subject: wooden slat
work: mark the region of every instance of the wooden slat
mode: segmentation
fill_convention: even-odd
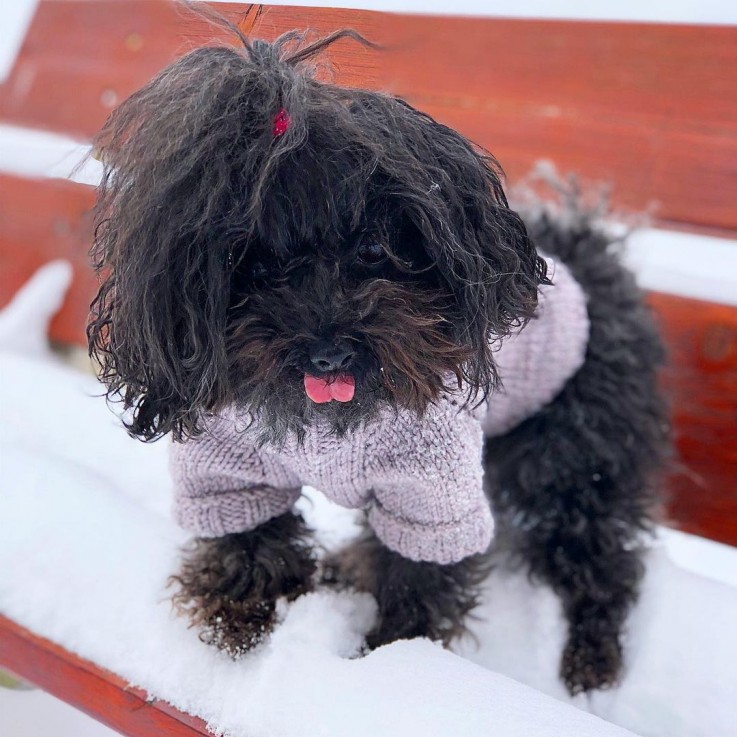
[[[70,291],[63,308],[55,318],[51,326],[51,337],[58,341],[84,344],[84,327],[90,301],[96,290],[96,279],[89,264],[88,253],[91,240],[91,211],[94,201],[94,190],[86,186],[60,180],[33,180],[0,175],[0,307],[4,306],[35,270],[48,261],[58,258],[68,259],[74,267],[74,287]]]
[[[655,205],[655,215],[661,220],[735,229],[737,220],[737,91],[737,29],[646,24],[532,21],[401,16],[389,27],[398,50],[389,57],[390,88],[488,148],[500,159],[512,182],[526,174],[537,159],[550,159],[561,169],[614,184],[614,202],[620,207],[643,210]]]
[[[670,522],[681,529],[737,546],[737,494],[734,489],[737,478],[737,308],[658,293],[650,293],[649,301],[656,312],[670,356],[662,378],[671,406],[680,467],[669,479],[669,506]]]
[[[55,644],[36,635],[0,614],[0,665],[124,735],[132,737],[200,737],[211,734],[201,719],[182,713],[165,702],[148,698],[144,692],[127,684],[124,680],[90,662],[76,656]]]
[[[401,95],[460,130],[497,155],[514,182],[539,158],[551,159],[563,171],[573,170],[586,178],[612,182],[617,206],[640,210],[654,207],[660,221],[737,231],[737,63],[737,28],[704,26],[428,17],[334,9],[257,6],[218,4],[217,9],[236,19],[247,32],[269,39],[287,30],[311,27],[323,33],[348,25],[387,45],[384,53],[373,53],[347,41],[332,51],[339,83],[384,88]],[[174,58],[195,46],[225,37],[167,3],[149,0],[88,1],[42,0],[9,81],[0,88],[0,120],[88,136],[100,127],[110,108]]]
[[[230,36],[171,3],[158,0],[92,0],[88,2],[46,0],[40,4],[18,58],[7,82],[0,86],[0,120],[89,138],[103,123],[112,108],[176,58],[197,47],[209,44],[235,43]],[[312,28],[323,35],[348,23],[367,35],[375,35],[372,12],[310,8],[271,8],[267,13],[258,6],[225,3],[217,5],[217,11],[230,17],[247,31],[270,39],[291,28]],[[355,44],[341,42],[332,49],[329,56],[339,69],[336,81],[347,85],[375,85],[377,69],[373,53]]]

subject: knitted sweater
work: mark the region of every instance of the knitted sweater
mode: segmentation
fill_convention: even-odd
[[[231,409],[211,419],[202,436],[172,446],[171,469],[175,484],[175,517],[183,527],[199,536],[214,537],[251,529],[291,509],[305,485],[314,486],[343,507],[367,509],[369,522],[378,537],[390,548],[410,559],[448,564],[487,549],[494,529],[490,509],[482,488],[482,437],[503,434],[552,400],[584,360],[589,328],[584,292],[562,264],[548,260],[554,286],[541,286],[537,314],[523,329],[503,340],[494,352],[502,384],[480,408],[462,408],[462,396],[450,392],[430,407],[421,420],[409,412],[388,410],[375,421],[340,438],[318,423],[308,427],[302,443],[290,436],[282,447],[258,447],[251,422]]]

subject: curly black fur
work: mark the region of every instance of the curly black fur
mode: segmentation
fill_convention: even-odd
[[[551,584],[561,597],[571,628],[560,672],[571,692],[606,686],[619,678],[622,658],[621,630],[642,573],[638,536],[649,529],[654,492],[650,478],[659,465],[665,434],[654,374],[661,357],[659,342],[633,283],[610,252],[608,239],[578,212],[559,220],[543,214],[529,220],[532,234],[506,201],[496,161],[457,133],[395,97],[316,82],[307,63],[344,32],[310,45],[293,32],[270,44],[241,38],[243,49],[202,48],[178,60],[116,109],[94,143],[104,168],[97,209],[93,259],[103,282],[92,306],[87,338],[110,397],[124,403],[130,433],[147,441],[171,432],[177,442],[200,434],[207,415],[235,403],[256,418],[265,443],[277,443],[320,419],[345,434],[387,406],[422,412],[452,384],[464,388],[469,402],[483,400],[498,384],[491,341],[523,325],[535,312],[539,284],[550,283],[536,245],[566,262],[589,293],[592,334],[585,365],[552,404],[486,449],[487,484],[503,539],[538,579]],[[203,638],[237,655],[256,644],[273,625],[276,599],[308,591],[314,567],[301,519],[286,514],[251,532],[196,542],[176,578],[175,605],[200,629]],[[406,561],[368,535],[341,556],[356,586],[376,595],[381,615],[369,645],[421,634],[446,642],[463,632],[488,563],[480,557],[449,566]],[[328,381],[339,375],[336,368],[316,369],[315,351],[324,344],[341,346],[357,386],[353,402],[315,404],[305,397],[304,376],[317,372]],[[282,109],[289,115],[288,131],[274,135],[274,119]]]
[[[517,214],[508,208],[497,163],[458,134],[396,98],[364,90],[345,89],[313,80],[305,64],[324,43],[303,49],[294,33],[270,43],[245,41],[245,49],[201,48],[178,60],[118,107],[97,137],[94,145],[105,167],[98,197],[93,261],[104,281],[93,303],[87,338],[111,398],[123,400],[131,434],[150,440],[172,431],[177,440],[201,432],[203,415],[237,400],[257,415],[270,441],[299,430],[318,413],[326,415],[338,432],[371,419],[382,403],[422,410],[443,391],[448,374],[466,386],[469,398],[484,397],[497,380],[488,339],[523,323],[532,315],[545,270]],[[300,386],[314,345],[327,339],[356,346],[356,401],[348,408],[308,403]],[[380,263],[362,261],[358,250],[365,243],[379,245],[386,258]],[[287,110],[291,122],[285,135],[274,137],[272,122],[280,109]]]
[[[198,538],[186,553],[179,575],[172,576],[170,583],[178,588],[172,599],[176,609],[199,629],[199,636],[202,641],[216,646],[236,658],[261,642],[271,631],[275,623],[277,601],[281,596],[291,600],[312,589],[312,576],[316,568],[309,540],[310,532],[300,516],[289,513],[273,519],[250,532],[231,534],[218,538]]]
[[[529,569],[534,578],[549,584],[561,598],[570,629],[561,664],[561,676],[571,693],[614,685],[622,674],[622,628],[629,609],[636,599],[643,568],[641,557],[642,535],[651,530],[652,516],[658,500],[657,484],[667,448],[668,430],[666,415],[657,387],[656,371],[664,356],[655,326],[631,275],[624,271],[613,249],[614,240],[572,201],[565,212],[556,215],[542,211],[527,219],[531,235],[540,248],[564,261],[588,293],[591,333],[585,363],[553,402],[502,438],[488,439],[485,454],[487,486],[493,503],[499,545],[506,545]]]
[[[378,617],[376,625],[366,638],[367,647],[373,649],[399,639],[425,637],[448,646],[452,641],[468,633],[468,616],[480,601],[480,587],[489,575],[491,559],[485,555],[472,556],[458,563],[447,565],[409,560],[385,547],[370,529],[366,528],[358,539],[336,554],[331,555],[323,564],[323,581],[329,585],[347,586],[373,595],[378,605]]]

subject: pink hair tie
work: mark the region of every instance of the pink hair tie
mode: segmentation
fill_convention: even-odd
[[[291,122],[291,118],[284,108],[282,108],[275,117],[273,123],[273,136],[276,138],[281,137],[288,129]]]

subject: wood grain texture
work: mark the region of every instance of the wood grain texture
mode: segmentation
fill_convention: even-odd
[[[39,6],[8,82],[0,86],[0,120],[65,133],[87,139],[99,129],[113,108],[173,60],[198,47],[215,44],[235,44],[236,38],[172,3],[159,0],[93,0],[81,3],[76,0],[44,0]],[[310,28],[323,35],[348,23],[368,36],[375,35],[373,20],[376,15],[368,12],[307,8],[267,8],[253,5],[224,3],[216,6],[217,11],[232,19],[245,31],[270,40],[287,30]],[[336,81],[343,85],[376,85],[377,69],[375,54],[351,42],[338,42],[328,57],[337,68]]]
[[[61,310],[51,324],[51,337],[56,341],[84,344],[84,327],[90,302],[96,290],[97,280],[89,264],[88,253],[91,242],[91,211],[94,201],[94,190],[86,186],[60,180],[34,180],[0,175],[0,307],[5,306],[20,286],[43,264],[53,259],[62,258],[69,260],[74,268],[73,285]]]
[[[53,643],[36,635],[0,614],[0,665],[29,682],[80,710],[124,735],[132,737],[200,737],[212,734],[201,719],[182,713],[165,702],[148,698],[144,692],[127,684],[124,680],[88,661],[82,659]]]
[[[737,308],[658,293],[650,293],[648,299],[656,314],[670,355],[661,379],[670,402],[678,454],[676,468],[669,481],[669,522],[678,528],[737,546],[737,373]]]

